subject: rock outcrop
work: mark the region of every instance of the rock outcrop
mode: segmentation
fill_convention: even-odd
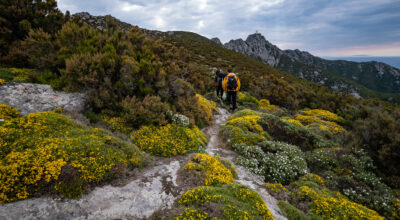
[[[9,105],[18,109],[22,115],[37,112],[49,111],[53,110],[57,108],[62,108],[68,111],[75,111],[79,112],[83,110],[85,106],[86,98],[85,94],[79,93],[67,93],[59,91],[54,91],[50,85],[35,84],[25,83],[8,83],[0,86],[0,102]]]
[[[87,12],[81,12],[73,15],[71,16],[74,17],[79,17],[79,18],[90,26],[95,27],[100,30],[102,31],[106,29],[106,20],[107,16],[94,16],[90,14]],[[118,29],[119,29],[126,32],[130,30],[133,26],[129,24],[116,19]]]
[[[245,42],[242,39],[232,40],[225,44],[224,45],[225,48],[230,49],[235,51],[255,58],[273,67],[277,67],[278,64],[283,53],[280,49],[266,40],[264,36],[259,33],[254,33],[256,34],[249,35]]]

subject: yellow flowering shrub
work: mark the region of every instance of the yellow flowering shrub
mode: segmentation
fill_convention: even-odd
[[[325,219],[381,219],[385,219],[377,213],[377,212],[357,203],[351,201],[344,196],[338,192],[332,192],[326,189],[319,190],[313,189],[307,186],[301,186],[294,192],[295,198],[302,200],[309,201],[309,209],[308,211]]]
[[[188,207],[194,210],[200,210],[204,209],[204,204],[213,202],[217,206],[215,209],[222,211],[223,219],[274,219],[271,213],[265,204],[260,195],[246,187],[238,184],[233,183],[220,186],[202,186],[189,190],[182,195],[178,201],[178,205]],[[210,211],[209,215],[209,219],[213,217],[210,213],[215,213]]]
[[[268,111],[273,111],[275,108],[275,106],[270,104],[269,100],[265,99],[260,99],[258,104],[258,108],[260,109],[264,109]]]
[[[159,127],[143,126],[137,131],[131,132],[131,138],[139,148],[145,151],[159,156],[163,156],[167,157],[185,153],[202,151],[206,146],[207,142],[207,138],[195,125],[193,128],[185,127],[174,124],[167,124],[169,125]]]
[[[27,82],[34,71],[34,70],[29,69],[11,68],[0,68],[0,72],[2,76],[6,81],[23,82]]]
[[[79,174],[79,181],[86,185],[92,182],[98,182],[102,180],[114,176],[113,169],[117,164],[125,166],[137,167],[142,164],[144,155],[137,147],[133,145],[111,136],[105,131],[99,129],[76,125],[72,120],[65,116],[52,112],[45,112],[41,113],[33,113],[26,116],[5,121],[0,127],[0,203],[11,202],[16,200],[28,198],[32,190],[39,190],[43,182],[48,183],[53,186],[60,185],[58,179],[65,164],[76,170]]]
[[[217,111],[216,107],[216,103],[212,101],[210,101],[205,98],[199,94],[196,94],[197,99],[198,97],[199,104],[201,109],[204,114],[204,118],[207,124],[211,124],[211,123],[213,119],[213,111]]]
[[[323,178],[318,175],[310,173],[308,174],[307,174],[300,178],[301,181],[308,181],[316,183],[320,186],[325,186],[325,182]]]
[[[17,109],[10,106],[6,105],[2,103],[0,103],[0,119],[11,119],[19,116],[20,113],[19,112]]]
[[[128,134],[130,133],[132,129],[126,126],[126,120],[122,119],[124,118],[116,117],[111,117],[104,115],[103,118],[103,120],[107,126],[108,126],[110,130],[115,131],[122,132],[120,133]]]
[[[400,199],[398,198],[393,198],[393,201],[392,202],[394,207],[394,211],[392,213],[392,217],[395,219],[400,219]]]
[[[291,123],[292,124],[297,126],[304,127],[304,125],[298,120],[288,117],[282,117],[281,120],[287,122]]]
[[[279,193],[283,191],[285,192],[289,192],[282,184],[278,183],[265,183],[265,185],[268,190],[269,191],[275,193]]]
[[[257,143],[271,138],[269,136],[266,132],[264,132],[262,127],[259,123],[262,117],[260,115],[262,114],[249,110],[243,110],[238,112],[231,116],[225,125],[220,129],[220,134],[224,140],[228,142],[229,145],[240,143],[244,143],[248,145],[253,145]]]
[[[263,131],[262,127],[257,123],[261,118],[260,116],[256,115],[250,115],[248,116],[244,116],[230,119],[227,123],[227,125],[233,125],[239,127],[243,130],[245,130],[257,133],[262,133]]]
[[[1,85],[5,84],[5,80],[0,78],[0,85]]]
[[[194,209],[188,208],[178,216],[174,218],[176,219],[174,220],[193,220],[197,219],[200,220],[204,220],[208,219],[208,213],[199,209]]]
[[[254,97],[246,93],[240,92],[238,92],[237,102],[242,105],[251,104],[257,107],[258,105],[259,107],[259,101]]]
[[[219,157],[211,156],[206,154],[202,154],[198,153],[193,158],[193,162],[189,162],[185,167],[185,169],[197,172],[204,178],[204,185],[210,185],[223,184],[230,183],[234,181],[234,176],[230,169],[226,167],[222,162],[221,164]],[[234,169],[233,164],[231,168]]]
[[[310,109],[306,110],[303,110],[299,112],[303,115],[310,116],[314,116],[320,118],[321,120],[338,122],[342,122],[344,119],[341,117],[327,110],[317,109]]]
[[[344,121],[343,120],[343,118],[333,113],[326,110],[316,109],[312,109],[308,110],[304,110],[300,111],[300,113],[296,115],[295,120],[298,120],[308,128],[311,128],[319,130],[324,132],[328,132],[333,134],[335,135],[344,134],[346,131],[343,127],[336,123]]]

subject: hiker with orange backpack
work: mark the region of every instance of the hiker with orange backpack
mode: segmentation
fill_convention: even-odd
[[[224,91],[227,92],[227,98],[232,111],[233,111],[236,109],[236,105],[237,93],[240,89],[240,81],[236,74],[231,71],[233,70],[229,69],[228,71],[228,75],[224,78],[222,85]]]

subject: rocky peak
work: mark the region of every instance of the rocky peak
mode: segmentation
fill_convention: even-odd
[[[254,34],[249,35],[246,40],[247,43],[254,43],[252,42],[259,43],[269,43],[262,34],[258,33],[254,33]]]
[[[248,36],[245,42],[242,39],[232,40],[225,44],[224,45],[225,48],[253,57],[271,66],[275,67],[278,65],[280,58],[283,53],[279,48],[267,41],[264,36],[259,33],[255,33]]]
[[[214,43],[218,43],[217,44],[222,46],[223,45],[220,40],[219,38],[215,37],[216,38],[212,38],[211,41],[216,42]]]

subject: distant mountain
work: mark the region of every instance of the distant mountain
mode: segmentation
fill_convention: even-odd
[[[343,60],[357,62],[366,62],[373,61],[382,62],[397,68],[400,69],[400,56],[396,57],[384,57],[366,56],[353,56],[349,57],[321,57],[328,60]]]
[[[400,70],[387,64],[380,62],[373,61],[360,63],[356,62],[341,60],[335,60],[333,61],[324,59],[314,56],[307,52],[296,50],[285,50],[285,53],[307,64],[311,64],[320,67],[329,72],[334,74],[354,81],[370,89],[381,92],[392,93],[400,93]]]
[[[259,32],[248,36],[245,41],[241,39],[232,40],[224,44],[225,48],[247,55],[278,69],[291,73],[297,76],[330,88],[339,91],[345,91],[357,96],[364,96],[383,97],[388,100],[391,98],[389,94],[372,94],[374,90],[379,93],[400,93],[400,70],[384,63],[378,62],[374,62],[359,63],[348,61],[333,61],[324,59],[314,56],[308,52],[297,50],[282,50],[269,42]]]

